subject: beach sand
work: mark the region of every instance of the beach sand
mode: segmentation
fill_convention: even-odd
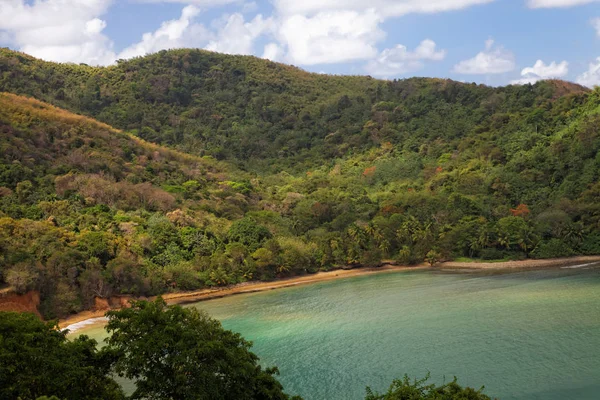
[[[259,292],[338,279],[382,273],[409,271],[438,270],[492,270],[525,269],[547,268],[583,266],[600,262],[600,256],[580,256],[580,257],[540,260],[531,260],[500,262],[443,262],[432,267],[425,264],[414,266],[401,266],[389,264],[374,268],[342,269],[283,279],[270,282],[248,282],[232,286],[198,290],[189,292],[180,292],[163,294],[162,296],[168,304],[183,304],[224,297],[237,294]],[[74,331],[82,328],[105,323],[104,316],[108,309],[92,311],[84,311],[59,321],[59,328]]]

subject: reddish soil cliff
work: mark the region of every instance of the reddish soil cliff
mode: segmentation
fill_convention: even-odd
[[[40,303],[40,298],[39,293],[35,291],[31,291],[22,295],[16,293],[11,291],[0,292],[0,311],[31,312],[41,317],[37,308]]]

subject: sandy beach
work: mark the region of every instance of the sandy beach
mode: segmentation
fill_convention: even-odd
[[[230,286],[197,290],[198,291],[167,293],[162,295],[163,299],[169,304],[183,304],[224,297],[238,294],[259,292],[338,279],[343,278],[390,272],[413,271],[430,269],[429,265],[405,266],[400,266],[387,264],[380,267],[374,268],[359,268],[346,270],[342,269],[301,276],[282,279],[269,282],[263,282],[253,281]],[[79,324],[90,319],[97,319],[96,323],[101,323],[100,317],[103,317],[107,310],[101,310],[95,311],[91,310],[81,312],[65,319],[59,320],[59,328],[74,330],[82,326],[89,326],[89,324]]]
[[[438,268],[447,269],[487,269],[491,270],[495,269],[499,270],[506,269],[528,269],[543,268],[564,267],[588,264],[592,264],[600,262],[600,256],[579,256],[575,257],[548,259],[535,260],[531,259],[519,261],[497,262],[453,262],[453,261],[441,263]]]
[[[224,297],[238,294],[258,292],[339,279],[374,274],[407,271],[440,270],[496,270],[550,268],[583,266],[600,262],[600,256],[582,256],[577,257],[543,260],[531,260],[500,262],[444,262],[431,267],[425,264],[414,266],[403,266],[388,264],[375,268],[359,268],[346,270],[342,269],[283,279],[270,282],[248,282],[232,286],[198,290],[197,291],[169,293],[162,295],[168,304],[183,304]],[[105,322],[103,317],[107,309],[94,311],[84,311],[59,321],[59,327],[63,329],[67,328],[73,331],[92,325],[101,324]]]

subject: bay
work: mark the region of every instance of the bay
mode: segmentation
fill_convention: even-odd
[[[460,384],[480,388],[483,384],[488,395],[508,400],[541,399],[597,399],[600,392],[600,269],[597,265],[578,269],[554,269],[530,271],[452,273],[426,271],[390,273],[350,278],[266,292],[239,295],[187,305],[203,309],[223,323],[224,327],[240,333],[254,344],[253,350],[266,366],[276,365],[281,373],[280,379],[288,393],[301,395],[307,400],[363,399],[366,385],[382,392],[395,379],[406,373],[412,377],[423,377],[429,372],[433,381],[440,383],[458,376]],[[100,327],[77,331],[101,340],[106,334]]]

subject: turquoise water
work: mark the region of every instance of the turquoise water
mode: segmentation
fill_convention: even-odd
[[[504,273],[469,273],[425,272],[389,273],[352,278],[267,292],[235,296],[194,304],[220,320],[226,328],[239,332],[254,343],[253,349],[265,365],[277,365],[281,373],[280,379],[288,393],[301,395],[307,400],[364,399],[365,385],[380,390],[386,389],[393,379],[404,374],[421,377],[430,371],[433,380],[440,383],[457,375],[461,384],[477,387],[484,385],[486,394],[503,399],[600,399],[600,267],[584,269],[565,269]],[[102,332],[90,328],[86,333],[100,338]]]

